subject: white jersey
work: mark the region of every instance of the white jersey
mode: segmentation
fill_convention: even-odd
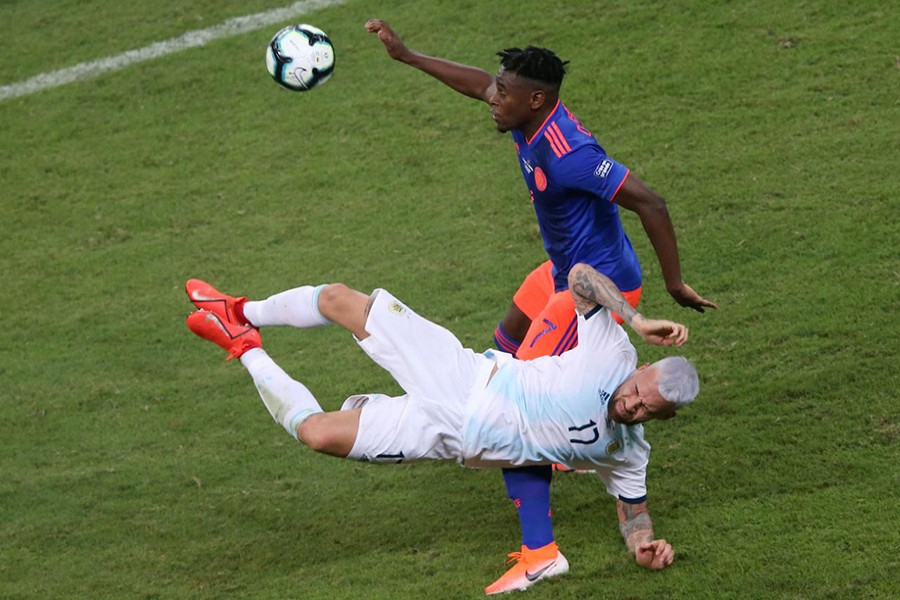
[[[611,494],[625,498],[639,498],[646,495],[645,478],[650,446],[644,439],[642,425],[623,425],[608,419],[607,406],[612,393],[636,368],[637,355],[624,330],[615,323],[606,308],[578,317],[579,346],[559,356],[543,357],[528,361],[513,360],[509,355],[489,351],[485,354],[498,361],[499,368],[485,390],[474,393],[468,405],[463,434],[463,456],[466,466],[483,467],[513,467],[526,465],[560,463],[576,468],[597,470]]]
[[[650,447],[644,440],[642,425],[624,426],[607,418],[607,401],[618,386],[636,369],[636,352],[623,329],[616,324],[606,309],[598,309],[578,319],[579,346],[562,355],[526,361],[514,360],[510,355],[490,350],[482,354],[463,347],[451,332],[423,318],[383,289],[376,293],[365,325],[369,335],[358,344],[377,363],[387,370],[407,393],[394,398],[375,393],[353,396],[345,402],[343,409],[362,408],[356,440],[348,458],[381,463],[408,463],[423,460],[456,460],[472,467],[506,467],[558,463],[597,471],[611,495],[635,500],[646,495],[645,476]]]

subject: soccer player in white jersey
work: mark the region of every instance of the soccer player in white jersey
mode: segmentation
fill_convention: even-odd
[[[586,264],[578,264],[570,270],[569,283],[578,314],[579,346],[562,355],[521,362],[504,353],[490,350],[480,354],[464,347],[452,333],[418,315],[384,289],[368,295],[339,284],[297,287],[256,302],[230,296],[195,278],[187,282],[186,291],[197,309],[186,321],[192,332],[220,346],[245,366],[269,412],[293,437],[317,452],[362,461],[393,464],[429,460],[454,460],[471,467],[514,467],[560,463],[573,467],[594,469],[617,502],[620,529],[627,547],[640,566],[659,570],[672,564],[675,550],[663,539],[656,539],[647,509],[646,474],[650,448],[643,436],[643,421],[674,418],[678,408],[692,401],[700,390],[697,374],[691,362],[677,356],[638,366],[636,350],[609,312],[614,311],[648,343],[681,346],[688,338],[687,327],[672,321],[646,319],[631,306],[611,280]],[[406,393],[398,398],[372,393],[348,397],[340,411],[325,412],[307,387],[287,375],[262,348],[259,326],[319,327],[331,323],[345,327],[369,356],[390,373]],[[539,580],[568,572],[567,559],[556,549],[550,554],[518,561],[519,572],[501,592],[528,588]]]

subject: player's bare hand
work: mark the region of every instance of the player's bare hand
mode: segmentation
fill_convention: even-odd
[[[718,306],[702,297],[686,283],[682,283],[681,288],[669,291],[674,300],[680,305],[684,307],[691,308],[700,312],[704,312],[706,308],[718,309]]]
[[[674,548],[662,538],[648,542],[640,543],[635,550],[635,557],[638,564],[645,568],[658,570],[663,569],[671,565],[674,559]]]
[[[400,60],[410,52],[396,33],[391,28],[387,23],[380,19],[371,19],[366,22],[365,27],[368,32],[375,33],[384,45],[386,50],[390,57],[396,60]]]
[[[632,325],[636,332],[648,343],[659,346],[668,346],[675,345],[679,347],[683,345],[688,339],[688,329],[685,325],[667,320],[645,319],[640,320],[636,319]]]

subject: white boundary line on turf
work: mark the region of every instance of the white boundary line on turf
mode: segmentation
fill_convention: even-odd
[[[302,0],[285,7],[268,11],[232,18],[220,24],[201,30],[190,31],[180,36],[135,50],[35,76],[26,80],[0,87],[0,101],[27,95],[90,78],[112,71],[123,69],[134,64],[154,59],[190,48],[203,46],[214,40],[234,36],[291,19],[307,12],[334,5],[341,4],[344,0]]]

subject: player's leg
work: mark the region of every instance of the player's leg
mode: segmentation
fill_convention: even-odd
[[[369,296],[340,283],[332,283],[316,286],[303,286],[279,293],[259,302],[247,301],[243,306],[243,313],[249,322],[257,327],[275,325],[285,325],[300,328],[315,327],[335,323],[343,327],[361,339],[367,336],[364,327]]]
[[[312,414],[298,424],[295,430],[297,439],[313,450],[325,454],[342,458],[348,457],[355,443],[359,428],[361,409],[352,409],[332,412]]]
[[[316,286],[306,285],[281,292],[259,301],[253,301],[243,297],[234,297],[217,290],[210,284],[198,279],[190,279],[185,286],[188,295],[197,308],[215,313],[223,322],[257,327],[272,326],[290,326],[298,328],[312,328],[337,323],[361,339],[366,336],[364,326],[369,296],[340,283],[325,284]]]
[[[558,355],[577,345],[577,321],[573,296],[567,290],[552,294],[547,303],[533,321],[516,355],[519,359],[528,360],[538,357]]]
[[[191,280],[186,287],[193,303],[223,316],[219,319],[230,326],[229,319],[242,323],[254,331],[256,327],[285,325],[303,328],[322,326],[333,322],[353,333],[363,350],[376,362],[388,371],[406,392],[428,397],[438,392],[445,402],[466,400],[471,387],[479,376],[484,374],[489,359],[464,347],[451,332],[419,316],[385,290],[376,290],[369,296],[339,283],[316,286],[303,286],[279,293],[261,301],[250,301],[225,295],[201,280]],[[370,311],[377,312],[375,318],[370,318]],[[287,427],[292,432],[298,423]]]
[[[480,375],[486,385],[492,361],[463,347],[451,332],[416,315],[383,289],[369,296],[340,284],[298,287],[257,302],[226,296],[200,280],[193,280],[186,286],[193,303],[204,302],[210,310],[199,310],[188,317],[188,326],[196,335],[212,341],[242,361],[269,413],[294,437],[317,452],[375,462],[458,459],[461,451],[462,410],[471,387]],[[302,328],[319,326],[333,322],[352,332],[363,349],[406,388],[427,393],[414,401],[407,396],[392,399],[378,394],[352,397],[341,411],[325,413],[308,388],[285,373],[262,348],[256,325],[289,325]],[[361,421],[365,419],[365,432],[357,445]],[[370,322],[367,315],[374,304],[376,315]],[[374,337],[366,329],[367,322]]]
[[[498,349],[515,355],[533,320],[543,308],[553,291],[552,263],[548,260],[532,271],[524,280],[515,294],[509,310],[500,322],[494,334],[494,342]]]
[[[513,302],[510,306],[507,312],[498,324],[493,337],[494,344],[501,351],[514,355],[517,351],[531,323],[531,319]]]
[[[283,426],[293,437],[298,438],[298,426],[313,415],[320,415],[323,411],[317,400],[304,385],[288,376],[268,355],[263,348],[258,330],[250,325],[238,325],[226,322],[215,313],[205,310],[198,310],[187,317],[187,327],[200,337],[216,344],[228,352],[230,358],[238,358],[250,375],[261,399],[274,420]],[[345,416],[336,425],[336,437],[343,436],[343,441],[335,439],[330,443],[321,447],[320,451],[329,450],[333,453],[339,453],[344,446],[349,450],[355,437]],[[333,419],[325,421],[330,424]]]
[[[526,574],[537,572],[546,567],[548,576],[561,574],[567,571],[568,566],[563,555],[559,552],[554,538],[550,499],[550,486],[552,475],[552,467],[548,465],[502,470],[508,495],[516,507],[522,535],[521,552],[516,555],[519,562],[484,590],[488,594],[500,593],[527,587],[532,583]],[[549,261],[530,274],[517,293],[513,302],[529,312],[529,329],[519,337],[520,341],[528,339],[528,333],[535,322],[543,320],[549,301],[555,296],[553,288],[552,268]],[[518,344],[516,356],[522,359],[523,347]],[[540,355],[533,351],[528,357],[533,358]],[[571,309],[574,315],[574,301]],[[542,345],[537,351],[544,350]]]
[[[507,485],[507,489],[518,511],[523,541],[520,552],[511,554],[518,562],[498,579],[484,589],[486,594],[493,594],[525,589],[540,579],[565,574],[568,570],[568,563],[565,557],[560,551],[554,539],[550,509],[550,485],[552,474],[550,466],[539,466],[514,469],[504,469],[504,479]]]
[[[388,372],[406,393],[419,397],[440,399],[446,404],[465,404],[473,387],[495,363],[483,355],[464,347],[453,333],[418,314],[386,290],[380,289],[373,292],[362,331],[365,335],[357,335],[360,348],[374,361]]]
[[[218,316],[223,323],[237,325],[251,325],[257,328],[265,326],[289,326],[304,328],[323,326],[331,322],[321,315],[317,307],[317,299],[324,286],[303,286],[275,294],[264,300],[258,301],[250,301],[245,297],[232,296],[218,290],[208,283],[199,279],[189,279],[185,285],[185,289],[191,301],[198,309],[208,311]]]
[[[456,405],[457,410],[450,409],[441,401],[407,395],[392,398],[381,394],[367,394],[349,397],[339,411],[311,414],[299,422],[295,430],[297,439],[315,451],[328,455],[371,463],[388,464],[405,464],[422,461],[457,460],[461,459],[462,445],[461,433],[464,417],[461,403]]]
[[[262,401],[272,417],[293,437],[318,452],[343,458],[347,457],[372,462],[394,462],[423,460],[459,459],[461,446],[462,410],[451,410],[443,404],[424,400],[415,403],[407,397],[390,398],[377,394],[353,397],[347,400],[340,411],[326,413],[306,386],[287,375],[262,348],[259,333],[253,326],[225,323],[211,311],[199,310],[188,316],[187,325],[195,334],[218,345],[240,360],[250,375]],[[360,440],[360,427],[364,420],[365,427]]]

